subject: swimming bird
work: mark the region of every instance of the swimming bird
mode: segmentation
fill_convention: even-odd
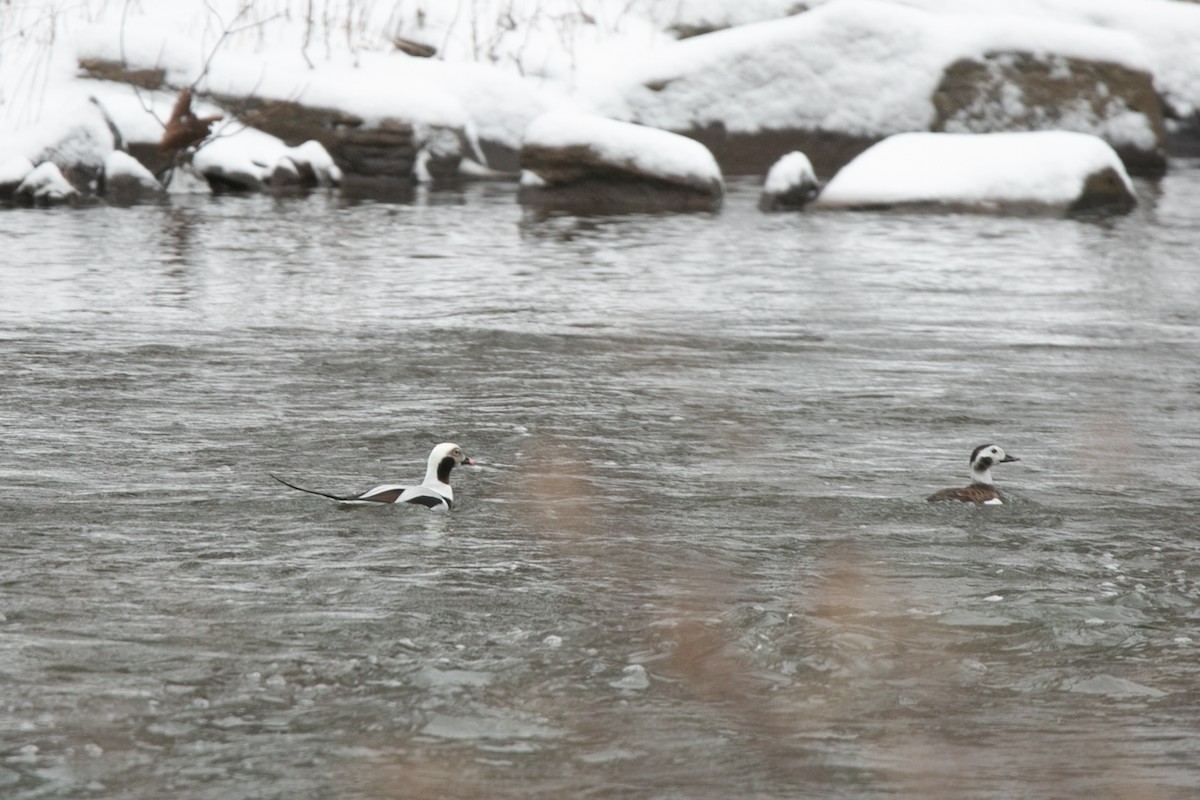
[[[453,490],[449,482],[450,471],[457,465],[464,464],[473,466],[476,462],[465,454],[458,444],[448,442],[436,445],[429,456],[425,477],[419,485],[409,486],[394,484],[383,484],[356,495],[336,495],[305,488],[291,483],[272,473],[271,477],[291,488],[304,492],[336,500],[343,503],[409,503],[423,505],[435,511],[448,511],[453,504]]]
[[[1019,459],[1005,453],[1003,449],[993,444],[985,444],[976,448],[972,453],[970,462],[973,480],[972,484],[963,488],[941,490],[927,497],[928,502],[947,501],[957,501],[991,505],[1002,504],[1001,496],[994,486],[990,471],[994,464],[1019,461]]]

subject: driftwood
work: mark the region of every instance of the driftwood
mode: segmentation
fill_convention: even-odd
[[[160,151],[178,151],[200,142],[210,134],[213,123],[222,119],[223,115],[219,113],[201,118],[195,116],[191,109],[191,89],[185,86],[181,91],[168,120],[160,144]]]
[[[411,56],[425,58],[433,58],[437,53],[437,49],[430,45],[396,36],[393,40],[395,48]]]

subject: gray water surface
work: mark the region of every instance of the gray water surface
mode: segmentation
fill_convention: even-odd
[[[508,185],[420,195],[412,205],[348,204],[335,196],[179,198],[164,206],[0,213],[0,797],[29,798],[1192,798],[1200,789],[1200,554],[1197,543],[1200,490],[1200,166],[1183,164],[1157,184],[1139,184],[1142,205],[1128,217],[1083,219],[867,214],[759,215],[754,184],[734,182],[721,214],[541,219],[521,209]],[[432,444],[458,440],[480,466],[455,470],[456,510],[440,517],[419,508],[347,508],[279,486],[268,472],[335,493],[419,478]],[[966,484],[970,449],[993,440],[1023,460],[994,470],[1009,506],[972,508],[924,503],[931,490]]]

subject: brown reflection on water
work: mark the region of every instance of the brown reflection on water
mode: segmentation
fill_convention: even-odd
[[[883,570],[867,544],[839,542],[815,548],[812,567],[772,604],[790,610],[782,624],[798,664],[783,670],[756,657],[752,641],[728,621],[755,589],[731,576],[726,565],[695,552],[648,559],[646,547],[612,547],[611,515],[599,515],[593,470],[563,441],[544,441],[530,449],[526,468],[533,494],[522,507],[527,529],[540,532],[540,545],[577,569],[578,583],[596,587],[595,608],[612,607],[597,578],[608,575],[624,587],[654,587],[651,600],[612,617],[612,628],[646,668],[650,685],[643,691],[606,690],[612,676],[583,692],[581,673],[569,699],[536,680],[504,704],[564,732],[560,740],[535,742],[521,755],[491,754],[486,742],[396,743],[410,753],[366,767],[371,796],[395,798],[542,797],[658,797],[666,785],[674,796],[724,798],[743,779],[743,797],[876,797],[947,800],[969,797],[1076,797],[1081,790],[1099,800],[1171,800],[1181,795],[1158,785],[1154,772],[1122,749],[1120,732],[1104,727],[1109,698],[1063,694],[1054,678],[1041,690],[1002,685],[988,665],[1025,658],[1001,630],[989,649],[986,632],[962,632],[911,610],[922,605]],[[639,528],[636,514],[622,515],[620,535],[632,542],[653,542],[654,531]],[[665,744],[686,727],[689,737],[708,730],[713,739]],[[580,753],[619,753],[610,761],[588,762]]]

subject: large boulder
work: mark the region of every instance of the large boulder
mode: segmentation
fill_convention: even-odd
[[[1200,3],[1171,0],[1138,0],[1134,2],[1111,0],[1088,2],[1045,2],[1041,0],[1022,0],[1004,6],[1004,14],[1020,13],[1029,32],[1028,50],[1041,52],[1036,46],[1041,31],[1046,24],[1069,22],[1078,27],[1081,43],[1096,31],[1118,31],[1135,39],[1143,48],[1142,60],[1151,76],[1168,124],[1165,145],[1170,155],[1200,155],[1200,60],[1195,57],[1200,34]],[[906,4],[941,14],[982,16],[994,19],[999,7],[995,0],[901,0]],[[1108,61],[1113,59],[1101,57],[1093,60]]]
[[[985,133],[1016,130],[1070,130],[1095,133],[1111,144],[1131,171],[1142,173],[1160,172],[1165,166],[1164,141],[1165,134],[1161,105],[1149,73],[1110,62],[1092,61],[1055,55],[1006,52],[988,53],[979,58],[960,59],[947,67],[932,99],[937,115],[931,127],[932,131]]]
[[[519,157],[523,173],[520,201],[546,209],[584,213],[716,210],[723,199],[723,179],[712,153],[694,140],[660,130],[584,114],[553,112],[537,117],[527,128]]]
[[[1131,209],[1136,201],[1132,183],[1119,157],[1109,145],[1096,136],[1071,132],[1042,132],[979,134],[912,133],[895,135],[873,146],[837,173],[814,202],[813,208],[861,210],[904,210],[1003,213],[1059,214],[1097,209],[1121,212]]]
[[[989,131],[1020,131],[1055,125],[1101,136],[1126,156],[1131,166],[1160,167],[1163,127],[1152,93],[1144,48],[1129,34],[1042,19],[1035,32],[1019,17],[989,17],[932,13],[878,0],[833,0],[817,8],[785,19],[740,26],[678,42],[632,69],[613,95],[596,104],[607,115],[689,135],[709,146],[727,174],[762,173],[784,153],[799,149],[808,154],[818,174],[826,177],[877,140],[906,131],[963,130],[986,123]],[[1045,75],[1055,79],[1042,93],[1033,86]]]

